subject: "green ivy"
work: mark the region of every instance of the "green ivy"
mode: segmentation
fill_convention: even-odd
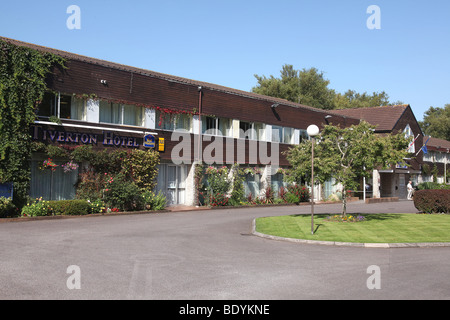
[[[40,52],[36,50],[15,45],[7,41],[0,40],[0,183],[14,182],[14,203],[20,207],[25,204],[30,184],[31,175],[29,161],[31,157],[31,142],[30,125],[34,123],[36,116],[35,110],[46,89],[46,78],[55,66],[64,67],[64,59],[51,53]]]

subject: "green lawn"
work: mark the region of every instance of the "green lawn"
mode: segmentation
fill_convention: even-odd
[[[405,214],[369,214],[364,216],[365,220],[361,222],[333,222],[324,220],[328,215],[314,215],[315,234],[311,235],[311,215],[296,215],[261,218],[256,219],[256,231],[265,234],[289,238],[312,240],[365,243],[408,243],[431,242],[450,242],[450,215]]]

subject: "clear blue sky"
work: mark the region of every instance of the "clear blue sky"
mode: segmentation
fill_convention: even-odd
[[[441,107],[450,102],[450,2],[446,0],[315,0],[279,0],[275,1],[257,0],[174,0],[154,1],[74,0],[32,1],[3,1],[0,5],[0,35],[11,38],[119,63],[248,91],[257,84],[253,74],[278,76],[283,64],[292,64],[297,69],[315,67],[324,72],[332,88],[341,93],[349,89],[368,93],[386,91],[392,101],[400,100],[411,105],[418,120],[422,120],[423,114],[430,106]],[[66,13],[67,7],[74,4],[81,8],[81,30],[69,30],[65,24],[70,15]],[[381,10],[381,30],[369,30],[365,24],[370,15],[366,11],[369,5],[377,5]]]

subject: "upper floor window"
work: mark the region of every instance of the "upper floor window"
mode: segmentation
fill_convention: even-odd
[[[414,133],[408,123],[404,130],[404,133],[406,138],[410,138],[411,142],[410,147],[408,149],[408,153],[414,153],[415,151],[415,144],[413,143],[415,136],[414,138]]]
[[[230,137],[232,137],[232,119],[203,116],[202,117],[202,133],[206,134],[219,135]]]
[[[248,122],[240,121],[239,126],[239,137],[243,139],[258,140],[264,140],[265,126],[264,124],[256,122]]]
[[[74,96],[58,94],[54,94],[49,92],[46,92],[41,103],[38,107],[37,114],[38,116],[47,117],[55,116],[61,119],[66,119],[85,120],[86,108],[86,100],[78,98]]]
[[[274,142],[292,144],[294,143],[294,130],[293,128],[277,126],[272,126],[272,142]]]
[[[159,111],[161,110],[156,110],[156,127],[157,129],[181,131],[184,130],[190,132],[192,127],[192,117],[187,114],[172,114]]]
[[[307,130],[300,129],[299,132],[299,143],[303,143],[301,142],[306,141],[310,139],[309,134],[308,136]]]
[[[138,126],[142,126],[143,122],[143,115],[144,111],[143,107],[136,106],[132,105],[126,105],[104,101],[100,101],[100,112],[99,116],[100,118],[100,122],[116,124]]]

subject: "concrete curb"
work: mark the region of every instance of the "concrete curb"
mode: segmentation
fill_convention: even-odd
[[[450,242],[415,243],[360,243],[344,242],[326,241],[312,240],[300,239],[288,238],[270,235],[261,233],[256,231],[256,218],[252,222],[252,234],[259,237],[271,240],[283,241],[306,244],[310,244],[332,246],[363,247],[361,248],[382,248],[386,249],[397,248],[416,248],[439,247],[450,247]]]

